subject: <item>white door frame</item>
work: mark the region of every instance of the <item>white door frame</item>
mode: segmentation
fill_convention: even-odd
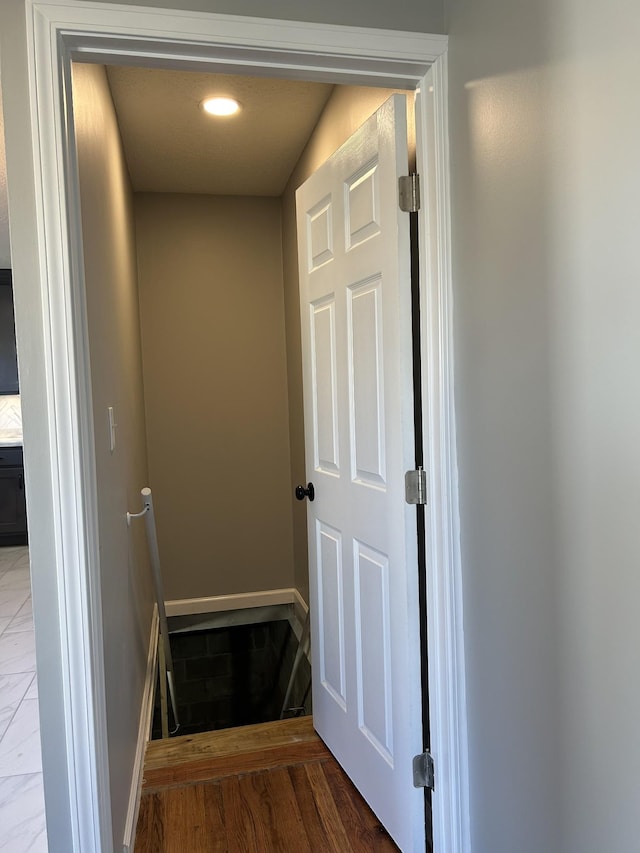
[[[38,429],[49,450],[57,487],[52,501],[53,535],[39,531],[38,518],[31,519],[32,548],[54,547],[64,712],[68,774],[44,760],[46,801],[62,778],[66,778],[73,849],[87,853],[112,851],[105,708],[96,494],[90,378],[81,255],[81,235],[73,132],[68,120],[71,60],[152,65],[291,77],[345,83],[422,89],[421,106],[417,120],[418,165],[423,181],[423,210],[420,229],[423,320],[423,391],[430,499],[427,509],[428,563],[428,632],[431,735],[437,784],[433,797],[434,842],[437,853],[467,853],[470,849],[465,694],[453,379],[452,296],[450,268],[446,48],[445,36],[84,2],[80,0],[26,0],[29,91],[36,213],[32,243],[39,259],[38,310],[28,323],[44,331],[47,353],[46,363],[30,363],[29,328],[16,317],[24,397],[46,390],[48,416]],[[2,91],[14,98],[11,79],[4,79]],[[19,176],[13,186],[9,159],[9,194],[18,192]],[[34,474],[28,488],[39,487]]]

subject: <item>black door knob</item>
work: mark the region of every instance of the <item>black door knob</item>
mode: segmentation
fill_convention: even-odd
[[[306,488],[302,485],[296,486],[295,490],[295,494],[296,498],[300,501],[304,500],[305,497],[308,497],[311,502],[314,500],[315,494],[313,483],[309,482]]]

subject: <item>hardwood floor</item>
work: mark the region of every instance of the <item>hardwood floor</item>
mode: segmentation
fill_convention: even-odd
[[[366,853],[399,850],[314,731],[309,717],[148,743],[145,759],[145,773],[134,853],[317,853]]]

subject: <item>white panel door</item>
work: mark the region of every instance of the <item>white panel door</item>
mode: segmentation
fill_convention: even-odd
[[[313,665],[313,717],[318,732],[403,851],[425,851],[424,793],[412,785],[412,757],[422,751],[416,516],[404,500],[404,472],[414,466],[411,323],[409,216],[398,208],[398,177],[408,169],[405,97],[394,95],[297,191],[297,203],[303,355],[307,477],[315,486],[315,500],[308,503]]]

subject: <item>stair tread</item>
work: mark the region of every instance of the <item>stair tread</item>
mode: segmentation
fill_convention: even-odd
[[[147,745],[145,756],[145,771],[202,761],[222,759],[226,756],[237,756],[306,743],[321,742],[313,727],[312,718],[308,716],[292,719],[183,736],[179,736],[165,740],[150,741]]]

